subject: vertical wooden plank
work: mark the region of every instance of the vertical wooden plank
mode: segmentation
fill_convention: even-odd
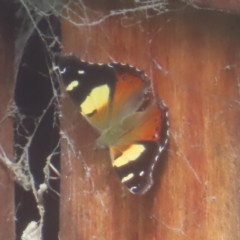
[[[162,206],[169,215],[163,214],[159,211],[155,216],[165,224],[166,239],[236,239],[240,238],[239,225],[239,157],[240,150],[238,146],[240,133],[237,127],[240,115],[239,106],[239,54],[240,50],[239,39],[240,34],[239,27],[240,21],[238,17],[224,14],[192,11],[191,10],[175,15],[171,20],[169,27],[158,33],[158,37],[163,41],[159,51],[153,51],[152,58],[161,63],[164,69],[169,71],[164,77],[163,85],[158,84],[158,90],[166,100],[171,110],[171,145],[169,151],[169,160],[167,170],[162,182],[164,189],[159,196],[165,202],[166,197],[171,194],[172,204],[167,203]],[[160,46],[157,41],[152,46],[152,51]],[[157,71],[154,71],[153,79],[158,79]],[[170,87],[171,92],[165,91]],[[203,24],[204,20],[209,24]]]
[[[11,103],[13,88],[13,72],[14,50],[14,13],[13,9],[10,4],[5,4],[1,3],[0,12],[0,104],[0,153],[1,155],[5,154],[8,158],[13,159],[13,125],[11,117],[9,117],[10,113],[8,108]],[[13,180],[10,176],[8,170],[0,162],[0,239],[14,239],[15,234],[14,227],[14,185]]]
[[[170,110],[171,132],[170,147],[155,170],[155,186],[145,196],[134,196],[122,187],[113,171],[107,150],[94,151],[94,140],[98,137],[88,123],[84,121],[66,94],[63,98],[63,114],[62,123],[64,136],[63,140],[62,157],[61,239],[180,239],[240,239],[239,222],[239,147],[240,133],[238,127],[240,111],[239,81],[240,19],[236,16],[204,11],[197,11],[187,7],[184,11],[146,18],[146,12],[134,12],[134,14],[113,16],[98,24],[90,26],[73,25],[73,22],[81,23],[77,17],[72,15],[72,22],[64,21],[62,27],[64,51],[79,54],[82,59],[94,62],[108,62],[115,61],[129,63],[145,70],[153,81],[155,93],[165,100]],[[96,15],[85,10],[85,15],[90,22],[96,20]],[[78,16],[84,16],[80,9],[74,8]]]

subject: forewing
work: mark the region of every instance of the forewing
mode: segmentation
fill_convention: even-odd
[[[117,80],[116,75],[115,69],[111,66],[106,65],[90,64],[82,61],[74,55],[69,55],[59,54],[55,56],[55,64],[58,69],[63,81],[66,90],[73,101],[78,107],[80,112],[87,120],[91,124],[95,127],[100,131],[104,130],[108,126],[110,118],[110,107],[113,97]]]
[[[149,87],[149,81],[144,72],[128,65],[116,64],[92,64],[82,61],[74,55],[57,54],[55,57],[55,63],[61,75],[66,90],[71,98],[79,108],[80,112],[87,120],[91,124],[101,132],[109,128],[119,122],[138,109],[144,101],[144,97]]]

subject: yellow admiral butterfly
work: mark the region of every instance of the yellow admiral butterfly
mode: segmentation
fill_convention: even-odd
[[[65,87],[71,98],[79,108],[80,112],[91,125],[100,132],[100,136],[97,140],[97,147],[108,147],[109,149],[113,167],[121,181],[133,194],[144,194],[149,190],[153,183],[152,174],[156,163],[161,153],[166,147],[168,140],[169,131],[168,110],[164,102],[160,99],[147,106],[149,90],[150,86],[150,81],[144,72],[127,64],[112,63],[108,64],[95,64],[82,61],[74,55],[57,54],[55,57],[55,69],[58,69]]]

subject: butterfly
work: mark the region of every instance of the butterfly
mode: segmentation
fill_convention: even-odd
[[[153,184],[153,170],[162,152],[167,146],[169,134],[168,108],[162,99],[151,101],[149,99],[150,81],[144,71],[127,64],[113,63],[105,64],[99,63],[97,64],[83,61],[73,54],[60,54],[55,55],[54,60],[55,64],[54,69],[57,69],[67,92],[85,119],[100,133],[100,137],[96,141],[96,146],[100,148],[109,148],[112,165],[121,181],[127,188],[131,192],[135,194],[143,194],[147,192]]]

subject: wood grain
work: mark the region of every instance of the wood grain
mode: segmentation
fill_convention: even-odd
[[[208,10],[217,10],[224,11],[228,12],[237,13],[239,14],[240,8],[240,1],[238,0],[227,0],[229,1],[221,0],[182,0],[182,1],[191,5],[191,6]]]
[[[80,240],[78,239],[119,240],[136,239],[145,240],[172,239],[176,240],[189,239],[201,240],[240,239],[239,220],[239,183],[240,165],[239,160],[240,150],[239,146],[240,136],[239,124],[240,114],[239,108],[240,98],[239,82],[240,46],[240,20],[238,16],[208,11],[199,11],[186,7],[183,11],[176,11],[146,19],[146,12],[139,12],[111,17],[99,24],[92,26],[75,26],[67,21],[62,20],[62,36],[64,52],[72,52],[79,55],[82,59],[94,62],[108,62],[115,61],[129,63],[145,70],[153,82],[153,88],[156,95],[164,99],[169,108],[171,127],[170,146],[155,169],[155,185],[145,196],[134,196],[122,187],[112,168],[108,150],[94,150],[94,144],[97,134],[80,115],[66,93],[63,93],[62,104],[63,116],[61,124],[63,133],[62,146],[61,225],[60,239]],[[96,13],[84,10],[89,20],[95,21]],[[76,9],[78,16],[82,15],[81,9]],[[79,20],[72,15],[72,20]]]
[[[8,4],[1,4],[0,11],[0,104],[0,155],[5,154],[8,158],[13,159],[13,126],[12,119],[8,116],[9,112],[8,108],[12,97],[13,86],[13,70],[14,48],[14,36],[13,32],[14,28],[14,14],[12,6]],[[14,227],[14,187],[13,178],[11,178],[9,172],[4,165],[0,161],[0,239],[5,239],[10,240],[14,239],[15,234]]]

